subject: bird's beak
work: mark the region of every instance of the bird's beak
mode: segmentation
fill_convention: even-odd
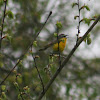
[[[64,36],[67,38],[69,38],[69,36],[67,35]]]

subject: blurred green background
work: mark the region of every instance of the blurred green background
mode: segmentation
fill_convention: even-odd
[[[2,44],[2,51],[0,54],[0,83],[13,67],[21,56],[25,51],[35,35],[39,31],[46,19],[50,11],[53,11],[52,15],[44,28],[37,39],[37,46],[33,48],[33,54],[38,56],[40,57],[36,59],[37,66],[40,72],[42,78],[45,86],[48,82],[49,82],[50,78],[55,72],[58,67],[58,61],[57,57],[53,57],[53,61],[49,56],[52,52],[52,47],[44,51],[40,52],[38,50],[55,39],[54,34],[56,31],[56,22],[59,21],[61,22],[63,27],[60,31],[59,33],[63,33],[69,35],[69,38],[68,38],[66,47],[62,55],[66,58],[68,54],[74,46],[76,41],[76,38],[78,22],[77,18],[75,21],[74,16],[78,15],[78,10],[76,6],[72,9],[72,4],[78,0],[71,1],[73,0],[8,0],[7,7],[7,11],[11,11],[13,13],[13,17],[6,16],[4,25],[4,29],[3,36],[7,34],[10,39],[3,39]],[[50,88],[47,92],[43,99],[44,100],[100,100],[100,65],[100,33],[99,35],[100,29],[100,24],[99,22],[91,32],[91,36],[92,42],[89,46],[84,42],[82,43],[75,53],[71,58],[69,62],[64,68],[59,75]],[[36,100],[36,99],[41,91],[42,91],[42,87],[38,75],[37,71],[35,68],[34,62],[30,53],[28,52],[21,63],[20,63],[14,71],[8,78],[5,82],[1,87],[1,91],[0,96],[1,100],[21,100],[20,93],[20,92],[24,92],[27,94],[23,94],[23,97],[27,100]],[[96,15],[100,14],[99,5],[100,7],[100,2],[99,0],[93,1],[95,0],[88,0],[82,1],[80,0],[80,6],[84,5],[85,3],[90,8],[90,12],[85,9],[84,8],[81,12],[81,19],[86,17],[87,18],[91,18]],[[83,22],[82,21],[80,28],[80,36],[82,36],[86,32],[89,27],[88,25]],[[0,22],[1,24],[2,20],[4,5],[1,0],[0,3]],[[4,98],[2,92],[6,93]],[[19,89],[17,87],[15,82],[17,82]],[[62,61],[64,60],[63,56],[62,58],[61,57]],[[93,20],[90,24],[90,26],[93,22]],[[25,87],[27,88],[25,91]],[[17,74],[17,79],[16,77]]]

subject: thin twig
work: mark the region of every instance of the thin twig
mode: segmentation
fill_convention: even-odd
[[[19,92],[20,92],[20,96],[22,99],[23,100],[25,99],[23,98],[22,93],[19,87],[17,87]]]
[[[77,44],[79,38],[80,28],[80,5],[79,0],[77,0],[78,8],[78,31],[76,43]]]
[[[0,48],[1,50],[2,40],[3,39],[2,36],[4,27],[4,23],[6,14],[6,8],[7,0],[4,1],[5,4],[3,17],[2,22],[1,29],[1,33],[0,44]]]
[[[40,32],[37,33],[35,37],[36,39],[44,27],[50,17],[52,13],[52,12],[51,10],[45,22],[42,27],[41,26]]]
[[[24,100],[23,95],[22,97],[21,88],[20,90],[19,85],[16,85],[16,87],[17,87],[19,92],[22,99],[23,100]],[[18,74],[17,74],[15,80],[17,84],[17,80]]]
[[[35,67],[38,73],[40,80],[40,81],[44,92],[44,86],[42,78],[38,69],[36,62],[36,57],[35,57],[32,55],[34,61]]]
[[[22,97],[22,93],[19,87],[17,85],[18,90],[20,94],[21,99],[24,100],[23,95]]]
[[[32,48],[31,46],[32,56],[32,57],[34,61],[35,67],[38,73],[40,80],[43,90],[44,92],[44,86],[42,78],[38,69],[36,62],[36,56],[34,57]]]
[[[34,100],[33,99],[29,94],[25,93],[25,91],[23,93],[24,95],[28,95],[26,96],[30,98],[30,100]]]
[[[54,44],[58,42],[58,40],[54,40],[56,41],[53,41],[50,43],[46,45],[42,48],[37,51],[43,51],[54,45]],[[59,43],[61,41],[59,37]],[[61,38],[62,38],[62,37],[61,36]]]
[[[78,47],[87,36],[93,28],[98,22],[100,19],[100,14],[97,19],[95,21],[90,27],[84,35],[77,43],[77,45],[75,45],[73,49],[71,51],[67,57],[63,62],[61,66],[60,68],[59,66],[59,68],[55,73],[54,75],[45,87],[44,90],[44,92],[42,91],[39,96],[37,100],[41,100],[42,98],[45,94],[49,88],[52,84],[53,82],[59,74],[64,66],[66,65],[71,57],[74,53]]]
[[[31,46],[32,48],[33,43],[36,39],[46,24],[52,13],[51,10],[45,22],[40,30],[37,34],[36,37],[35,36],[32,42],[27,48],[23,55],[22,55],[18,61],[15,65],[7,75],[2,81],[0,84],[0,87],[2,85],[9,76],[17,66],[21,61],[21,59],[22,61],[25,55],[28,51]]]
[[[60,44],[59,39],[59,29],[57,27],[57,37],[58,49],[59,60],[59,64],[61,67],[61,60],[60,53],[59,42]]]

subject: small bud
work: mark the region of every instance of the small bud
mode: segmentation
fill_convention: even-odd
[[[83,37],[79,37],[78,40],[79,40]]]
[[[6,95],[5,92],[2,92],[2,97],[6,99]]]
[[[90,38],[90,34],[89,35],[88,33],[87,38]]]
[[[62,26],[61,22],[57,21],[56,26],[59,30],[60,28],[61,30]]]
[[[3,91],[7,88],[6,87],[5,85],[2,85],[1,88]]]
[[[28,89],[28,86],[27,86],[22,89],[26,90]]]
[[[3,0],[5,2],[8,0]]]
[[[18,83],[16,82],[14,82],[15,87],[18,87]]]
[[[7,39],[11,44],[12,40],[12,35],[11,37],[8,33],[7,35],[6,33],[5,38],[7,38]]]
[[[84,20],[86,24],[90,25],[91,20],[87,18],[83,18],[83,20]]]
[[[22,99],[21,98],[21,94],[18,94],[18,100]]]
[[[19,72],[16,76],[21,77],[22,76]]]
[[[78,16],[74,16],[75,21],[77,17],[80,17]]]
[[[86,44],[86,40],[87,40],[85,37],[84,41]]]
[[[33,44],[34,47],[37,47],[37,41],[34,41]]]
[[[87,9],[86,10],[90,11],[90,8],[87,6],[83,6]]]
[[[72,8],[77,5],[79,5],[77,3],[73,3],[72,6]]]
[[[90,45],[91,43],[91,38],[88,38],[87,40],[87,44]]]
[[[13,70],[13,73],[16,74],[18,72],[15,70]]]
[[[36,58],[40,58],[37,54],[35,57]]]
[[[10,10],[6,12],[6,13],[10,19],[13,19],[14,16],[12,12]]]
[[[54,33],[54,36],[57,37],[57,33]]]

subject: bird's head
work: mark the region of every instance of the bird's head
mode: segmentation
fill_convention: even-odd
[[[61,33],[58,37],[59,39],[64,38],[68,38],[68,35],[62,34]]]

